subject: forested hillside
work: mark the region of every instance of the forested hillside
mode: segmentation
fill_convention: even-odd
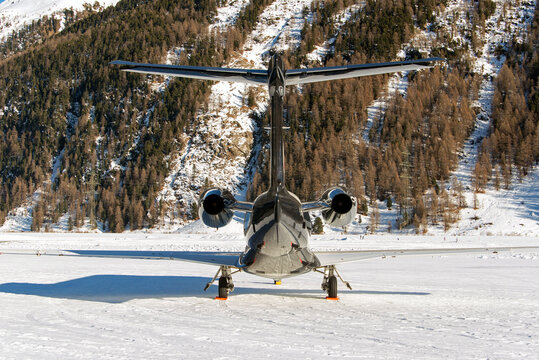
[[[391,93],[384,113],[370,118],[368,108],[385,93],[392,76],[380,76],[287,88],[286,121],[290,128],[286,135],[287,186],[303,200],[313,200],[335,183],[348,187],[360,200],[360,212],[371,215],[371,231],[381,225],[375,221],[380,200],[400,209],[396,226],[426,230],[429,224],[442,224],[447,230],[458,217],[459,209],[468,206],[461,195],[464,185],[450,176],[459,165],[461,150],[470,137],[479,144],[473,176],[474,192],[484,191],[487,186],[510,188],[517,174],[522,179],[539,160],[539,34],[537,3],[483,0],[469,2],[444,0],[366,1],[338,0],[322,1],[215,1],[127,0],[100,11],[90,8],[84,13],[74,14],[60,33],[53,18],[25,28],[0,45],[0,223],[24,206],[31,208],[32,230],[50,230],[62,221],[75,231],[83,226],[117,232],[162,226],[166,223],[182,224],[194,217],[194,195],[218,178],[219,185],[246,192],[249,199],[262,192],[267,184],[267,134],[262,130],[268,119],[263,88],[249,87],[239,89],[242,100],[237,112],[222,121],[243,130],[241,113],[255,133],[249,136],[240,131],[230,143],[224,143],[218,134],[205,130],[209,121],[216,118],[216,90],[210,82],[170,79],[122,73],[107,64],[113,60],[217,66],[261,66],[272,48],[283,52],[288,67],[327,66],[438,56],[448,59],[432,69],[404,76],[405,95]],[[504,64],[495,80],[484,72],[476,59],[486,57],[485,47],[493,42],[484,36],[492,22],[505,25],[510,40],[497,43],[496,60]],[[197,162],[188,160],[197,157],[208,163],[221,158],[244,174],[242,180],[230,175],[220,176],[220,167],[202,173]],[[284,20],[286,29],[275,38],[256,29]],[[485,83],[494,85],[491,110],[483,111]],[[300,11],[297,17],[278,13],[284,3]],[[474,138],[480,120],[488,120],[488,131],[481,137]],[[222,13],[232,13],[223,26],[215,26]],[[192,153],[204,143],[217,145]],[[248,55],[261,49],[255,61]],[[515,24],[525,24],[517,34]]]

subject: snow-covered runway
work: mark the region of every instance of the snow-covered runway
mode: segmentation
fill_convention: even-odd
[[[213,285],[206,293],[202,289],[217,269],[211,266],[174,261],[107,259],[49,256],[0,255],[0,358],[93,358],[135,359],[162,358],[301,358],[347,357],[352,358],[488,358],[492,359],[537,358],[539,348],[539,255],[534,253],[506,254],[494,255],[423,256],[376,259],[342,265],[338,268],[355,290],[341,290],[339,302],[326,301],[320,287],[322,275],[314,273],[284,280],[282,286],[275,286],[264,279],[241,273],[234,276],[236,288],[227,302],[213,300],[217,288]],[[326,248],[337,247],[345,248],[399,246],[418,246],[419,242],[438,241],[431,237],[417,238],[331,237],[314,238],[313,245]],[[95,235],[82,235],[87,245],[93,237],[92,248],[111,248],[114,241],[121,247],[133,249],[150,248],[152,240],[161,246],[170,241],[169,248],[188,248],[178,245],[194,239],[181,234],[175,245],[172,237],[139,235],[115,237]],[[19,235],[1,234],[0,249],[41,247],[44,242],[53,247],[55,235]],[[214,248],[225,240],[215,236],[201,239],[202,249]],[[514,244],[516,240],[497,238],[475,244],[496,243],[500,245]],[[77,242],[76,235],[66,234],[57,243]],[[521,238],[519,245],[537,245],[537,239]],[[240,243],[234,239],[221,247],[236,250]],[[473,238],[458,241],[471,243]]]

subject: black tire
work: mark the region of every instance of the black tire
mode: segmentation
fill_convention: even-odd
[[[328,297],[331,298],[337,298],[337,280],[335,276],[331,276],[328,280]]]
[[[225,277],[220,277],[219,280],[219,290],[218,288],[219,297],[224,299],[228,298],[228,284],[229,286],[228,279]]]

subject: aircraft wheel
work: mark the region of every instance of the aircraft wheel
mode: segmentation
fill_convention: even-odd
[[[328,279],[328,286],[327,290],[328,294],[328,298],[337,298],[337,280],[335,276],[330,276]]]
[[[219,288],[218,290],[219,294],[219,298],[224,299],[228,298],[229,286],[228,278],[223,276],[219,278]]]

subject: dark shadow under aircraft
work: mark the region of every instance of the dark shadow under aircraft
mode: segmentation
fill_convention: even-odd
[[[258,85],[266,84],[269,88],[271,119],[270,146],[270,182],[269,189],[257,197],[254,202],[237,201],[230,192],[215,188],[204,191],[199,200],[200,219],[209,227],[220,228],[228,224],[232,219],[234,210],[247,213],[245,230],[246,248],[242,253],[151,251],[109,251],[67,250],[60,252],[61,255],[181,260],[216,265],[220,268],[205,289],[218,279],[218,299],[226,299],[234,287],[231,275],[240,271],[272,279],[278,283],[284,278],[315,271],[323,274],[322,289],[327,292],[327,299],[337,299],[337,277],[351,289],[350,284],[344,281],[336,269],[335,264],[385,256],[482,252],[538,250],[539,248],[468,248],[377,250],[334,252],[314,252],[307,246],[311,230],[310,211],[321,211],[325,222],[336,227],[345,226],[353,221],[357,212],[357,201],[341,187],[329,188],[317,202],[303,202],[285,187],[283,128],[283,109],[286,86],[388,73],[426,69],[442,59],[434,58],[409,61],[304,69],[286,70],[278,53],[270,57],[268,70],[260,70],[145,64],[122,61],[111,62],[124,71],[218,81],[239,82]]]

